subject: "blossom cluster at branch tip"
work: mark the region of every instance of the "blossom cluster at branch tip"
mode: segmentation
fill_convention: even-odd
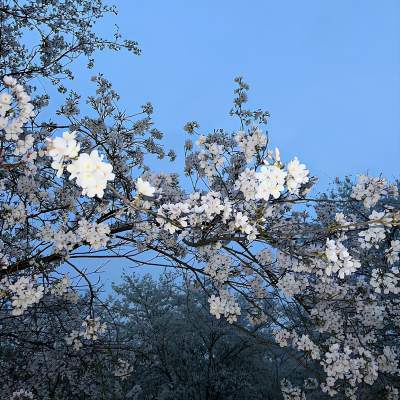
[[[237,321],[237,316],[241,315],[241,311],[239,306],[235,299],[233,294],[231,294],[226,290],[220,290],[220,297],[213,295],[208,300],[210,307],[210,313],[216,316],[217,319],[219,319],[222,313],[226,317],[228,322],[232,324],[233,322]]]
[[[33,105],[30,103],[31,99],[29,95],[24,91],[24,87],[22,85],[18,84],[16,79],[9,76],[3,76],[3,82],[11,91],[11,93],[3,92],[0,93],[0,126],[6,133],[5,140],[17,140],[20,133],[22,133],[22,125],[27,122],[29,118],[35,117]]]
[[[43,285],[38,285],[37,282],[38,276],[34,276],[32,280],[31,277],[22,276],[14,282],[12,284],[7,277],[2,279],[0,285],[0,290],[7,292],[11,292],[12,296],[12,306],[14,307],[12,311],[12,315],[21,315],[30,307],[34,304],[39,302],[42,297],[43,297],[45,289]]]
[[[79,339],[80,336],[87,340],[91,340],[96,341],[101,334],[105,331],[107,327],[107,323],[101,324],[100,317],[92,318],[88,315],[83,322],[81,326],[85,328],[85,331],[80,332],[77,330],[73,330],[70,335],[65,337],[64,339],[67,345],[71,345],[74,344],[74,349],[78,351],[83,345],[83,344]]]
[[[57,170],[57,177],[61,176],[65,167],[64,162],[70,160],[72,162],[66,166],[67,171],[70,172],[69,180],[76,178],[76,182],[78,186],[82,187],[82,195],[86,195],[90,198],[96,196],[100,198],[104,197],[104,191],[107,186],[107,182],[112,180],[116,177],[112,172],[113,168],[112,165],[103,161],[104,155],[99,155],[97,150],[93,150],[90,154],[84,153],[79,154],[80,146],[76,141],[76,132],[64,132],[62,137],[58,137],[53,140],[48,138],[48,154],[53,160],[51,167]]]
[[[25,137],[21,138],[23,131],[22,127],[30,119],[35,117],[34,108],[30,102],[31,98],[24,90],[23,86],[17,83],[16,79],[9,76],[3,76],[3,82],[6,87],[0,93],[0,130],[4,131],[4,139],[8,141],[16,141],[16,145],[14,149],[14,156],[22,155],[21,161],[29,163],[36,159],[37,155],[33,150],[34,138],[32,134],[25,135]],[[9,94],[7,90],[11,92]],[[30,168],[34,168],[32,165]]]

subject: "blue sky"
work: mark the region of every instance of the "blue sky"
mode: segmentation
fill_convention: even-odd
[[[98,28],[105,35],[116,22],[123,36],[138,41],[143,54],[139,57],[123,51],[118,53],[107,51],[96,53],[96,69],[81,73],[77,83],[84,87],[92,87],[88,79],[96,71],[101,71],[114,85],[115,90],[121,95],[123,108],[134,111],[147,101],[153,102],[155,125],[165,133],[164,144],[166,148],[175,148],[178,154],[176,165],[160,164],[160,169],[180,170],[183,164],[182,147],[187,135],[182,128],[187,121],[196,120],[200,125],[200,132],[204,134],[221,127],[230,132],[238,129],[238,119],[227,115],[233,101],[234,78],[241,75],[250,86],[249,107],[270,110],[268,129],[273,147],[279,146],[283,158],[290,159],[296,156],[310,168],[311,173],[319,176],[323,187],[328,177],[359,173],[369,169],[372,173],[400,176],[399,78],[399,37],[400,5],[398,1],[254,1],[168,1],[133,2],[119,0],[114,2],[119,10],[118,17],[104,18]]]
[[[101,71],[121,96],[121,106],[133,112],[148,101],[153,103],[155,127],[165,133],[163,143],[166,149],[172,148],[179,154],[175,163],[162,162],[151,164],[155,171],[181,172],[183,165],[183,143],[188,137],[182,128],[187,121],[196,120],[200,125],[200,133],[207,134],[220,127],[229,132],[239,130],[238,120],[227,113],[232,106],[235,76],[242,76],[250,86],[248,108],[268,110],[271,114],[268,127],[272,147],[279,146],[282,159],[291,160],[296,155],[320,180],[319,188],[326,188],[330,178],[369,171],[374,174],[400,178],[399,79],[399,47],[400,4],[397,0],[373,1],[340,0],[332,1],[264,1],[205,0],[196,2],[179,0],[135,2],[124,0],[113,0],[119,11],[118,17],[105,17],[97,27],[101,35],[113,34],[113,23],[118,23],[122,37],[138,41],[142,54],[139,58],[127,52],[97,51],[95,68],[89,72],[79,60],[73,69],[78,78],[72,84],[90,95],[94,89],[89,77]]]

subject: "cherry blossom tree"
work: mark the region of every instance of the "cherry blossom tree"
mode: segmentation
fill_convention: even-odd
[[[25,82],[31,81],[38,77],[49,79],[51,83],[57,86],[60,92],[66,93],[67,89],[62,83],[65,79],[74,80],[73,72],[68,69],[68,65],[81,56],[87,57],[88,68],[93,68],[94,63],[93,54],[96,50],[110,49],[116,51],[126,49],[139,56],[141,52],[136,41],[128,40],[122,41],[117,28],[113,38],[99,38],[93,28],[95,23],[108,14],[117,14],[117,7],[104,5],[101,0],[71,0],[61,3],[55,0],[3,0],[0,6],[0,24],[2,34],[0,38],[0,69],[2,77],[6,74]],[[34,45],[29,45],[24,38],[29,36],[30,42],[37,41]],[[36,90],[36,86],[28,86],[32,90]]]
[[[241,77],[235,79],[237,87],[230,115],[238,118],[238,130],[232,134],[219,129],[208,135],[199,133],[196,120],[185,124],[184,131],[198,139],[185,141],[185,178],[181,181],[178,174],[157,173],[144,165],[146,152],[164,157],[164,149],[154,141],[162,139],[161,132],[151,126],[151,103],[142,106],[143,119],[136,120],[126,112],[120,112],[115,104],[119,98],[102,74],[91,79],[97,84],[96,95],[86,100],[96,116],[79,118],[79,95],[72,90],[57,115],[61,123],[43,123],[34,113],[45,104],[42,96],[31,102],[34,88],[22,86],[25,78],[41,73],[57,84],[57,73],[67,74],[55,50],[53,62],[42,56],[43,65],[30,69],[19,62],[4,64],[3,89],[0,94],[1,158],[1,274],[2,308],[21,325],[35,308],[55,298],[80,304],[82,312],[74,314],[83,329],[67,332],[67,343],[78,355],[83,343],[93,343],[109,331],[94,304],[101,300],[87,272],[79,266],[79,257],[124,258],[136,265],[163,266],[183,272],[191,284],[207,293],[210,313],[218,320],[225,319],[240,332],[258,340],[271,352],[283,352],[308,374],[307,382],[299,386],[285,378],[280,382],[283,399],[306,399],[305,390],[313,386],[330,396],[345,396],[350,399],[397,398],[399,382],[399,256],[400,252],[398,182],[388,182],[385,177],[362,173],[353,181],[348,177],[329,193],[312,195],[317,179],[299,159],[285,159],[278,148],[271,149],[268,132],[262,129],[270,115],[267,111],[246,109],[248,86]],[[75,282],[79,276],[85,283],[89,294],[79,300]],[[24,27],[29,21],[23,7],[16,14]],[[257,333],[264,328],[272,330],[273,338],[266,339]],[[83,31],[82,38],[89,36],[99,48],[107,44]],[[117,359],[118,369],[129,371],[127,360]],[[60,29],[43,18],[53,35],[59,35]],[[65,47],[74,54],[75,49],[54,39],[56,49]],[[61,265],[70,266],[71,274],[60,274]],[[131,51],[137,46],[129,42],[125,44]],[[46,53],[44,44],[36,54]],[[4,15],[14,18],[7,7]],[[10,338],[16,334],[10,331],[5,334]],[[53,306],[44,306],[50,313]],[[175,152],[167,154],[174,160]]]

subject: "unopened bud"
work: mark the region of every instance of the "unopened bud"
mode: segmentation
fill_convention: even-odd
[[[275,149],[276,157],[276,161],[280,161],[280,153],[278,148]]]

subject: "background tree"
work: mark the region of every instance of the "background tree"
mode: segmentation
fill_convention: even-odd
[[[109,298],[107,309],[99,303],[95,305],[97,312],[108,325],[107,333],[94,342],[77,336],[80,345],[71,347],[68,332],[83,330],[76,322],[85,318],[85,301],[69,302],[48,298],[25,313],[25,333],[21,330],[22,324],[15,325],[15,320],[3,318],[3,332],[13,332],[19,339],[17,343],[7,334],[2,342],[2,376],[2,396],[7,397],[14,391],[15,381],[19,381],[26,390],[43,399],[122,399],[129,398],[129,392],[138,399],[280,399],[280,380],[289,375],[296,376],[295,366],[291,359],[285,360],[284,352],[270,353],[264,344],[240,331],[223,319],[216,320],[209,312],[207,297],[204,292],[180,280],[180,275],[161,275],[159,282],[154,282],[148,274],[142,278],[124,276],[125,283],[113,287],[120,300]],[[272,332],[266,328],[259,327],[256,332],[263,338],[271,340]],[[297,380],[301,384],[305,374],[298,373]],[[240,323],[249,327],[249,322],[242,317]]]

